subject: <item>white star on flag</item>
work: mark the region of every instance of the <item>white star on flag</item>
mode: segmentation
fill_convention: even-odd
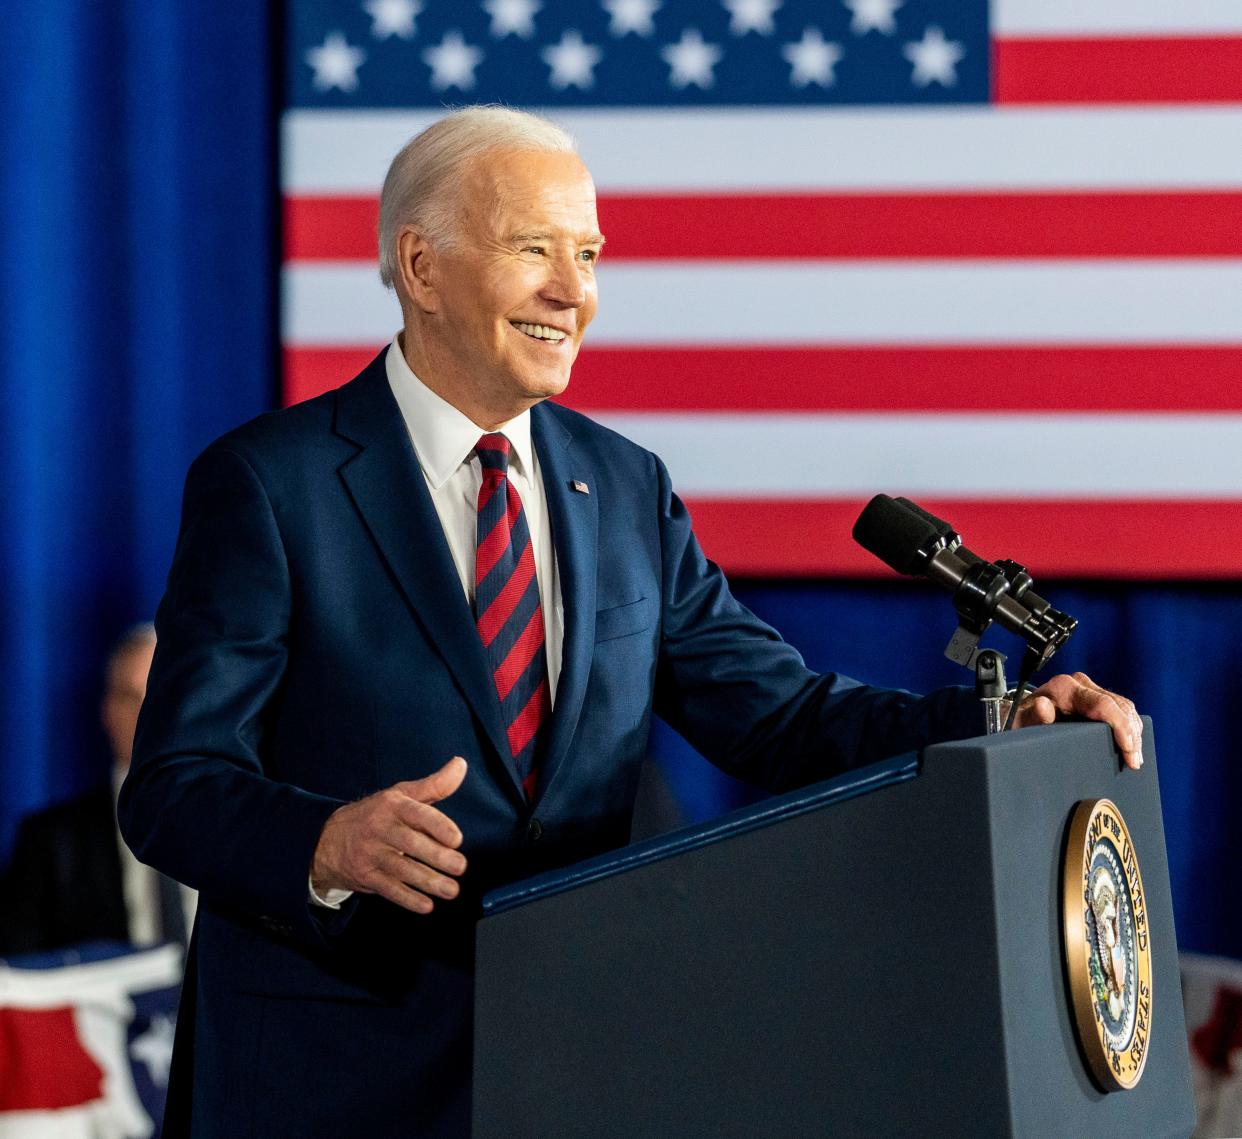
[[[912,82],[919,87],[925,87],[934,81],[944,86],[953,86],[956,82],[956,64],[966,55],[960,41],[946,41],[942,30],[936,26],[928,26],[921,41],[907,42],[903,49],[904,55],[913,65]]]
[[[483,6],[491,18],[490,34],[498,39],[512,34],[524,38],[531,38],[535,35],[534,17],[543,5],[538,0],[484,0]]]
[[[904,4],[904,0],[842,0],[852,14],[850,29],[855,35],[863,35],[872,30],[888,35],[896,31],[895,11]]]
[[[432,70],[431,85],[439,91],[452,86],[463,90],[475,86],[474,71],[482,61],[484,53],[475,46],[466,44],[459,30],[447,31],[440,44],[422,52],[422,59]]]
[[[153,1017],[146,1031],[134,1039],[130,1046],[132,1056],[146,1066],[152,1084],[160,1088],[166,1088],[168,1084],[175,1031],[175,1021],[165,1013]]]
[[[641,36],[648,36],[654,33],[654,14],[661,6],[660,0],[603,0],[603,5],[610,17],[609,33],[619,37],[630,32]]]
[[[415,19],[422,12],[423,4],[418,0],[365,0],[363,6],[372,19],[372,35],[378,39],[385,40],[393,36],[405,39],[413,38],[416,30]]]
[[[542,49],[541,56],[551,69],[550,84],[557,89],[565,89],[572,86],[582,89],[591,87],[594,81],[593,70],[602,57],[602,51],[594,45],[585,43],[577,30],[564,31],[560,42]]]
[[[775,30],[773,15],[776,9],[781,6],[782,0],[721,0],[730,14],[729,32],[739,36],[753,31],[762,34],[772,34]]]
[[[323,45],[307,50],[305,59],[315,72],[313,83],[317,90],[327,91],[335,87],[344,92],[353,92],[358,86],[357,70],[366,59],[366,53],[363,49],[351,46],[340,32],[332,32],[326,36]]]
[[[844,55],[839,43],[824,41],[818,28],[806,27],[800,41],[782,46],[782,56],[791,66],[790,83],[797,87],[805,87],[812,83],[825,87],[835,84],[834,68]]]
[[[679,41],[661,49],[661,56],[670,65],[670,83],[677,88],[684,88],[692,84],[702,88],[712,87],[714,80],[713,67],[719,62],[723,53],[717,45],[706,43],[697,29],[684,29]]]

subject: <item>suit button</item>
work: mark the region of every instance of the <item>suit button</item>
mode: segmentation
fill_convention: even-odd
[[[527,837],[530,842],[534,843],[539,841],[543,833],[543,826],[541,822],[538,818],[532,818],[529,822],[527,828]]]

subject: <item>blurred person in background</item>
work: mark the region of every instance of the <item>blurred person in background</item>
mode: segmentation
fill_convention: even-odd
[[[23,821],[3,884],[5,919],[0,925],[0,956],[46,952],[94,941],[116,941],[140,947],[171,940],[184,944],[194,913],[197,895],[138,861],[120,839],[116,818],[116,795],[130,764],[138,713],[144,697],[155,645],[155,627],[147,622],[127,630],[108,657],[99,717],[113,757],[110,782],[77,797],[32,814]]]

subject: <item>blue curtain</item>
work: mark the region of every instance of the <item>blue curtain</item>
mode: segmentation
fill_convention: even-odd
[[[171,557],[183,475],[193,455],[221,431],[271,405],[275,392],[273,46],[267,4],[220,5],[198,0],[43,0],[6,7],[0,51],[0,372],[6,413],[0,420],[0,618],[5,682],[0,688],[0,861],[21,814],[105,778],[109,761],[96,723],[101,667],[109,644],[129,623],[152,616]]]
[[[11,7],[5,14],[0,79],[0,361],[6,413],[0,423],[0,617],[5,683],[0,688],[0,861],[20,816],[103,778],[108,764],[96,723],[101,667],[109,642],[129,623],[152,615],[170,556],[184,471],[205,442],[275,402],[275,41],[268,5],[212,5],[203,0],[46,0]],[[1242,589],[1236,586],[1041,584],[1046,595],[1082,620],[1082,628],[1059,662],[1133,695],[1155,719],[1179,932],[1184,947],[1242,956],[1242,930],[1230,877],[1237,863],[1228,828],[1242,806],[1242,780],[1228,721],[1242,629]],[[799,647],[813,666],[920,690],[964,679],[939,656],[953,624],[947,599],[896,581],[879,584],[744,583],[737,592]],[[690,817],[707,817],[742,801],[747,793],[710,770],[666,730],[658,727],[653,745]]]

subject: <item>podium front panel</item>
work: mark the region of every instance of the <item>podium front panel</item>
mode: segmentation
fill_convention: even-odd
[[[553,876],[479,924],[476,1018],[475,1136],[714,1136],[892,1134],[1189,1134],[1193,1121],[1153,755],[1140,772],[1119,771],[1104,728],[1072,725],[928,749],[916,777],[806,811],[778,812],[767,825],[723,830],[699,845],[671,840],[663,857],[625,859],[564,882]],[[1074,1038],[1060,948],[1060,862],[1069,815],[1076,800],[1105,794],[1117,802],[1138,835],[1158,965],[1149,1068],[1135,1091],[1105,1095],[1091,1084]]]

